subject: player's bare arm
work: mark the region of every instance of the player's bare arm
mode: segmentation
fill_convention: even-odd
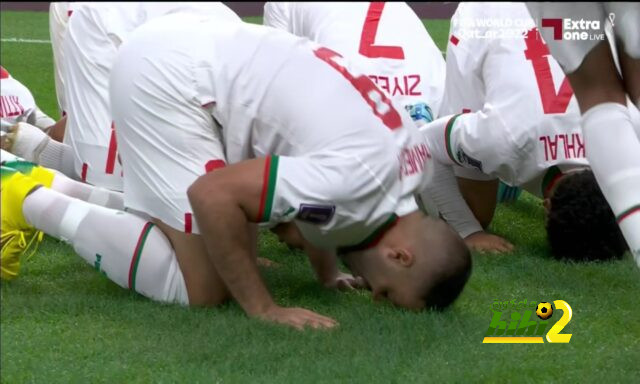
[[[274,301],[261,278],[255,261],[251,259],[250,237],[247,231],[247,223],[257,221],[258,216],[263,175],[266,159],[253,159],[226,167],[199,177],[188,190],[188,197],[205,242],[211,260],[231,293],[249,316],[261,318],[268,321],[285,324],[300,329],[309,326],[313,328],[330,328],[338,325],[335,320],[301,308],[286,308],[278,306]]]
[[[325,250],[314,246],[304,238],[294,223],[282,223],[271,230],[284,242],[287,243],[290,247],[302,249],[308,256],[310,263],[319,282],[324,286],[328,288],[334,288],[347,290],[351,289],[366,288],[366,282],[360,277],[355,277],[351,274],[342,272],[338,269],[337,256],[334,250]]]

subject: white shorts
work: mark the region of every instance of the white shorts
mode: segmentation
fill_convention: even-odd
[[[219,127],[211,115],[211,104],[199,96],[198,84],[210,84],[194,70],[197,60],[195,52],[186,53],[160,42],[156,45],[132,40],[129,44],[124,44],[112,71],[111,84],[111,99],[113,116],[115,121],[119,148],[124,170],[124,201],[127,208],[146,213],[185,233],[199,233],[186,192],[189,186],[201,175],[227,164]]]
[[[122,191],[122,171],[117,154],[117,144],[110,111],[108,86],[111,68],[116,56],[118,48],[97,20],[91,10],[82,7],[77,9],[69,20],[67,31],[63,41],[64,63],[64,87],[68,114],[64,142],[73,148],[75,172],[82,180],[94,185],[114,190]]]
[[[529,11],[536,22],[539,30],[554,57],[562,67],[565,73],[572,73],[578,68],[586,56],[601,40],[590,38],[605,33],[605,22],[613,18],[613,30],[615,34],[623,43],[625,51],[630,56],[636,59],[640,58],[640,3],[618,3],[614,2],[600,3],[536,2],[525,3]],[[584,21],[599,21],[600,30],[566,30],[562,28],[563,35],[561,39],[554,39],[555,28],[542,26],[542,19],[562,19],[564,24],[565,19],[569,19],[568,23]],[[583,40],[566,40],[563,34],[575,31],[585,31],[591,36]]]

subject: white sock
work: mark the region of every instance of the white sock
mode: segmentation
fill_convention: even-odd
[[[157,227],[133,214],[98,206],[69,197],[47,188],[40,188],[26,197],[23,206],[23,213],[28,223],[52,236],[70,243],[78,254],[88,263],[103,273],[111,280],[123,288],[132,289],[147,297],[157,301],[188,305],[188,296],[184,280],[173,249],[169,241]]]
[[[13,137],[13,143],[11,149],[12,153],[29,161],[40,165],[44,167],[57,170],[74,179],[81,179],[76,174],[74,165],[73,152],[71,146],[53,140],[40,129],[32,125],[25,123],[19,123],[17,132],[9,135]]]
[[[631,122],[628,107],[613,102],[600,104],[588,110],[582,117],[583,134],[585,139],[586,156],[602,191],[617,218],[622,232],[639,266],[640,266],[640,141],[635,132]]]
[[[55,177],[50,188],[63,194],[89,203],[108,208],[118,210],[124,210],[124,206],[123,193],[109,190],[105,188],[94,186],[74,180],[55,170]]]

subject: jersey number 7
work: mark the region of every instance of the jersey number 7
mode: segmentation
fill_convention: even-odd
[[[573,91],[566,76],[563,80],[557,93],[556,92],[548,57],[550,53],[549,49],[542,39],[537,29],[533,28],[526,33],[525,41],[527,48],[524,52],[526,59],[531,61],[539,90],[544,114],[565,113],[568,107],[569,102],[573,94]]]
[[[359,51],[360,54],[366,57],[373,58],[379,58],[404,59],[404,52],[402,47],[398,46],[388,46],[374,45],[378,27],[385,4],[384,2],[371,2],[367,12],[361,36]]]

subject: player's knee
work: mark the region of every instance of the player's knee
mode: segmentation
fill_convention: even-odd
[[[189,305],[192,307],[214,307],[219,306],[225,303],[231,299],[229,293],[225,291],[223,293],[222,291],[214,292],[210,290],[202,290],[194,291],[193,289],[188,291],[189,297]]]

